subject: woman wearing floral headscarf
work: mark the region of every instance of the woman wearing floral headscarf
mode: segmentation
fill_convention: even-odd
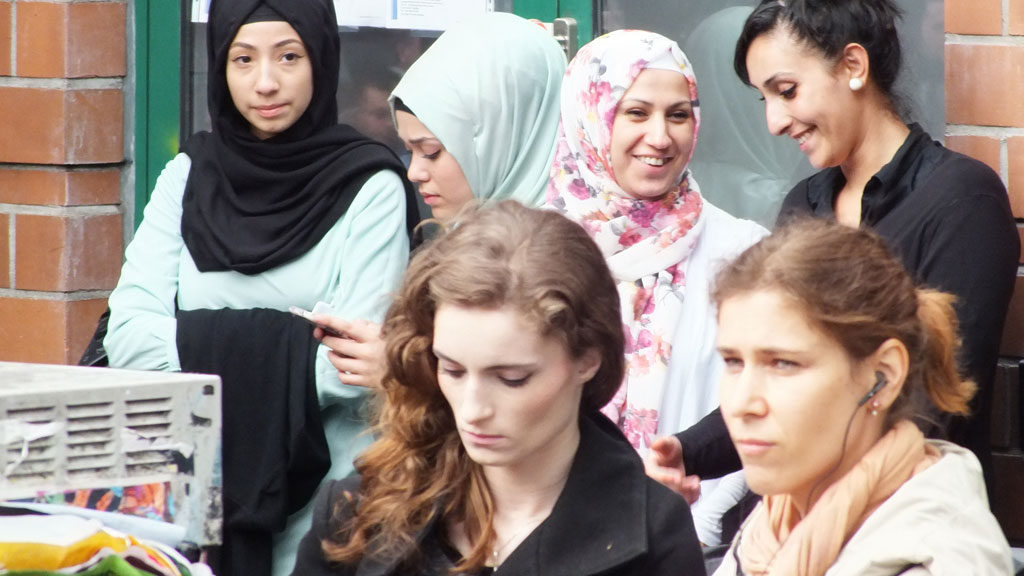
[[[700,128],[698,89],[692,67],[676,43],[650,31],[622,30],[602,36],[582,48],[570,64],[562,87],[560,131],[547,199],[550,206],[582,224],[603,252],[618,286],[626,335],[627,375],[614,400],[603,409],[644,456],[655,438],[687,428],[716,407],[721,364],[715,348],[715,311],[709,299],[709,282],[717,266],[759,239],[767,232],[754,222],[736,219],[705,201],[688,166]],[[705,541],[718,539],[713,532],[700,534]]]

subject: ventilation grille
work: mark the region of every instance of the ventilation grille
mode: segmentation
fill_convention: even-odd
[[[46,484],[59,480],[62,470],[68,480],[106,478],[141,477],[155,474],[179,472],[171,451],[166,448],[175,446],[173,398],[165,396],[120,402],[69,403],[64,406],[66,418],[59,418],[60,409],[55,406],[7,410],[7,419],[38,425],[45,425],[57,421],[66,421],[66,429],[54,435],[29,442],[26,451],[24,443],[11,443],[6,446],[5,465],[11,469],[4,478],[7,482],[21,484]]]
[[[116,424],[116,405],[112,402],[96,403],[66,404],[67,420],[67,460],[66,469],[69,480],[84,477],[114,477],[117,473],[117,460],[115,436]]]
[[[44,483],[53,481],[57,472],[57,453],[56,440],[52,437],[46,437],[28,443],[26,452],[24,443],[12,443],[5,447],[5,464],[21,461],[7,476],[7,481],[23,483]],[[13,409],[7,412],[7,419],[38,425],[44,425],[53,422],[56,418],[56,409],[52,407]]]
[[[173,442],[173,417],[172,412],[173,400],[169,396],[142,400],[130,400],[125,402],[125,425],[128,430],[149,442],[153,447],[166,446]],[[133,447],[125,447],[125,470],[129,476],[140,476],[154,473],[169,472],[173,473],[178,471],[170,452],[166,450],[157,450]]]

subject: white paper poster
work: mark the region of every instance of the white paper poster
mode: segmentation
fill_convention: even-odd
[[[387,26],[387,18],[388,0],[334,0],[339,26],[358,27],[375,27],[382,28]]]
[[[389,11],[387,23],[387,27],[418,30],[432,30],[441,31],[461,20],[491,11],[494,9],[492,0],[389,0]]]
[[[442,31],[460,20],[494,10],[494,0],[334,0],[339,26],[354,27],[371,27]],[[192,0],[191,17],[192,22],[206,23],[208,19],[210,0]]]
[[[204,23],[208,21],[210,0],[192,0],[191,17],[192,22]]]

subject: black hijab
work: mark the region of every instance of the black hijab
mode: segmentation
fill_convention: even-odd
[[[209,70],[208,101],[213,130],[192,135],[181,148],[193,161],[183,196],[182,236],[200,272],[230,270],[255,275],[301,256],[318,243],[346,211],[366,180],[380,170],[393,170],[406,184],[407,227],[416,225],[414,192],[404,177],[404,165],[387,147],[337,122],[336,94],[340,61],[340,42],[332,0],[212,0],[207,31]],[[250,133],[250,125],[235,108],[226,81],[227,52],[239,28],[259,9],[252,21],[265,21],[268,7],[294,28],[306,46],[313,70],[313,96],[308,108],[296,123],[280,134],[262,141]]]

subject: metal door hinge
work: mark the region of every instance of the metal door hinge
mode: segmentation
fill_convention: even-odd
[[[567,17],[565,18],[556,18],[554,21],[552,31],[553,36],[562,48],[566,55],[567,60],[571,60],[575,55],[579,48],[578,41],[578,25],[576,19]]]

